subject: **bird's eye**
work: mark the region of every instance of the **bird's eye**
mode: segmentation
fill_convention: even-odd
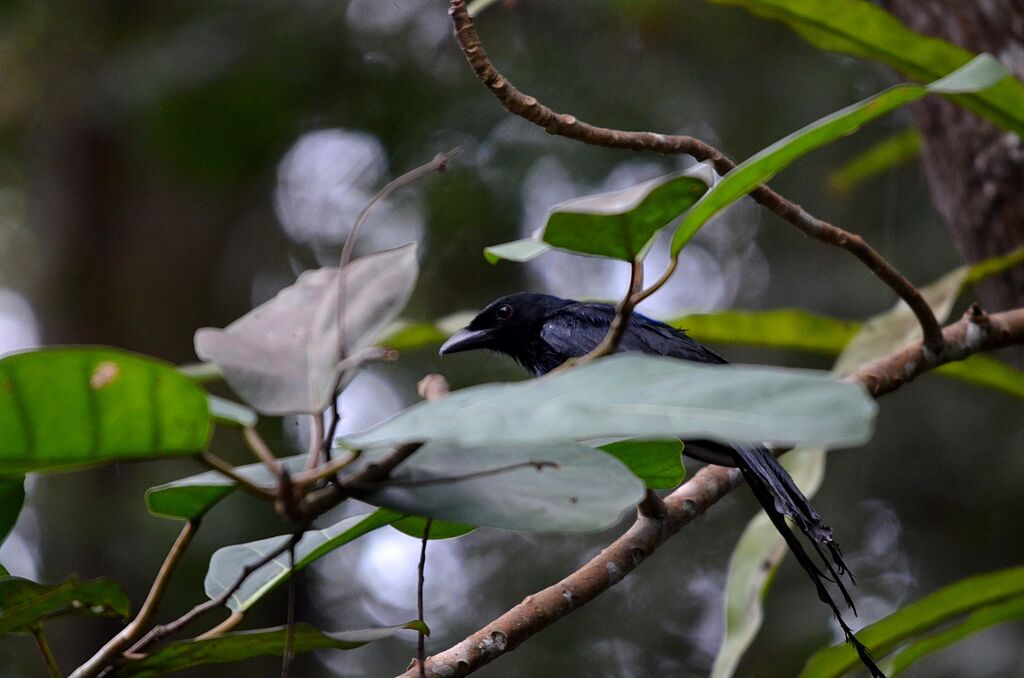
[[[507,320],[512,317],[513,313],[513,309],[510,305],[506,304],[501,304],[496,310],[496,317],[500,320]]]

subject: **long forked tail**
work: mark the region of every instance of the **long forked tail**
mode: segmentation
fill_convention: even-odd
[[[833,538],[832,530],[823,520],[769,450],[762,446],[732,448],[736,463],[761,506],[785,541],[799,563],[814,583],[819,599],[831,609],[847,640],[855,649],[860,659],[873,678],[886,678],[876,664],[867,647],[860,642],[845,621],[838,606],[824,584],[825,580],[833,582],[841,593],[846,604],[856,614],[852,599],[842,580],[843,573],[849,576],[851,583],[855,583]],[[787,515],[808,539],[827,570],[828,574],[823,573],[808,554],[785,520]],[[828,551],[827,558],[822,548]]]

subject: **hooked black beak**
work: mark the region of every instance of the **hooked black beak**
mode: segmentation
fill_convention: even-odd
[[[444,355],[487,347],[491,340],[492,336],[490,330],[472,330],[464,328],[453,335],[446,341],[442,345],[439,350],[439,355]]]

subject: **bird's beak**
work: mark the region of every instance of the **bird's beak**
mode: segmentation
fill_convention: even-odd
[[[490,330],[472,330],[464,328],[453,335],[446,341],[442,345],[439,350],[439,355],[444,355],[487,347],[492,337]]]

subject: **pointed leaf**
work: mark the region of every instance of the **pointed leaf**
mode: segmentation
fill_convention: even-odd
[[[919,155],[921,148],[921,139],[919,133],[912,128],[890,136],[871,146],[831,172],[828,177],[828,187],[834,194],[847,195],[862,183],[895,167]]]
[[[171,642],[158,648],[141,660],[125,663],[112,674],[118,678],[149,678],[201,665],[239,662],[250,658],[262,656],[281,656],[290,646],[290,651],[297,654],[319,649],[351,650],[372,642],[392,637],[404,630],[429,632],[421,622],[415,621],[402,625],[333,633],[321,631],[306,623],[296,623],[289,633],[288,627],[281,627],[229,633],[206,639]]]
[[[822,118],[791,134],[754,155],[727,173],[715,187],[708,191],[686,215],[673,237],[672,254],[677,254],[710,218],[769,179],[797,159],[813,150],[854,132],[867,123],[897,108],[921,98],[931,91],[947,93],[975,91],[989,87],[1009,74],[991,55],[984,54],[929,86],[917,84],[902,84]]]
[[[428,538],[432,540],[442,540],[462,536],[475,530],[476,526],[440,520],[431,520],[430,530]],[[422,539],[426,525],[427,519],[419,516],[408,516],[390,524],[393,528],[409,536]]]
[[[361,490],[356,494],[361,500],[405,513],[470,525],[545,532],[590,531],[603,529],[616,523],[624,511],[635,506],[644,497],[644,486],[620,461],[583,444],[566,442],[537,445],[509,445],[498,433],[493,439],[502,442],[475,447],[464,447],[452,444],[426,444],[396,469],[378,489]],[[373,453],[365,453],[367,464],[373,460]]]
[[[361,536],[401,518],[403,514],[379,508],[374,512],[350,517],[322,530],[308,530],[295,546],[295,565],[291,568],[288,551],[256,570],[247,578],[240,588],[231,595],[226,604],[232,611],[243,612],[291,576],[319,558]],[[221,595],[235,583],[247,565],[253,564],[290,540],[291,535],[282,535],[247,543],[228,546],[217,550],[212,556],[204,584],[207,595],[211,600]]]
[[[580,440],[603,437],[706,438],[734,442],[857,444],[869,438],[876,405],[860,385],[842,383],[821,372],[749,366],[713,366],[626,352],[543,378],[510,384],[493,384],[464,389],[437,401],[417,403],[379,426],[343,439],[345,446],[360,448],[424,441],[441,441],[469,447],[486,446],[500,440],[504,444],[539,443],[556,440]]]
[[[952,584],[859,631],[857,636],[877,657],[884,656],[904,642],[945,624],[956,617],[1024,597],[1024,568],[1019,567],[971,577]],[[842,675],[856,666],[859,661],[851,646],[842,645],[823,649],[810,657],[799,678],[825,678]],[[962,630],[969,631],[971,626]]]
[[[631,261],[641,254],[656,233],[693,205],[715,180],[715,175],[708,164],[700,164],[691,169],[656,178],[622,190],[573,199],[552,208],[540,237],[545,242],[556,247],[576,252]]]
[[[552,249],[551,245],[541,241],[535,236],[492,246],[485,248],[484,253],[485,258],[490,264],[495,264],[502,260],[518,262],[524,262],[532,259]]]
[[[200,517],[220,501],[237,489],[235,482],[226,476],[216,471],[208,471],[150,488],[146,492],[147,509],[154,515],[167,518],[190,520]],[[276,488],[278,481],[263,463],[255,463],[234,468],[237,473],[255,485],[269,489]],[[292,473],[303,470],[308,460],[308,456],[304,454],[278,459],[279,463],[287,470]]]
[[[111,579],[104,578],[82,581],[72,578],[57,586],[48,586],[17,577],[0,577],[0,635],[12,632],[51,617],[69,614],[97,616],[118,616],[126,618],[130,611],[130,603],[121,586]]]
[[[412,291],[418,271],[415,243],[403,247],[362,257],[349,264],[340,274],[336,268],[323,268],[303,273],[296,283],[222,330],[210,328],[199,329],[195,337],[196,351],[200,358],[217,363],[229,385],[256,410],[267,415],[320,413],[330,401],[339,373],[339,358],[373,345],[402,309]],[[339,302],[339,293],[342,289],[345,297]]]
[[[653,440],[631,439],[602,445],[600,449],[620,460],[629,468],[631,472],[642,480],[648,489],[668,489],[676,487],[683,481],[685,474],[681,457],[683,445],[679,440]]]
[[[139,460],[199,453],[205,448],[212,426],[204,392],[169,364],[115,349],[91,348],[51,348],[11,355],[0,360],[0,461],[5,473],[62,469],[119,460]]]
[[[759,16],[784,22],[810,43],[820,48],[878,61],[900,70],[909,77],[923,81],[933,80],[968,63],[975,55],[960,47],[939,39],[914,32],[892,15],[864,0],[710,0],[718,4],[740,6]],[[992,88],[974,93],[956,95],[955,99],[959,104],[1020,135],[1024,135],[1024,83],[1008,77]]]

